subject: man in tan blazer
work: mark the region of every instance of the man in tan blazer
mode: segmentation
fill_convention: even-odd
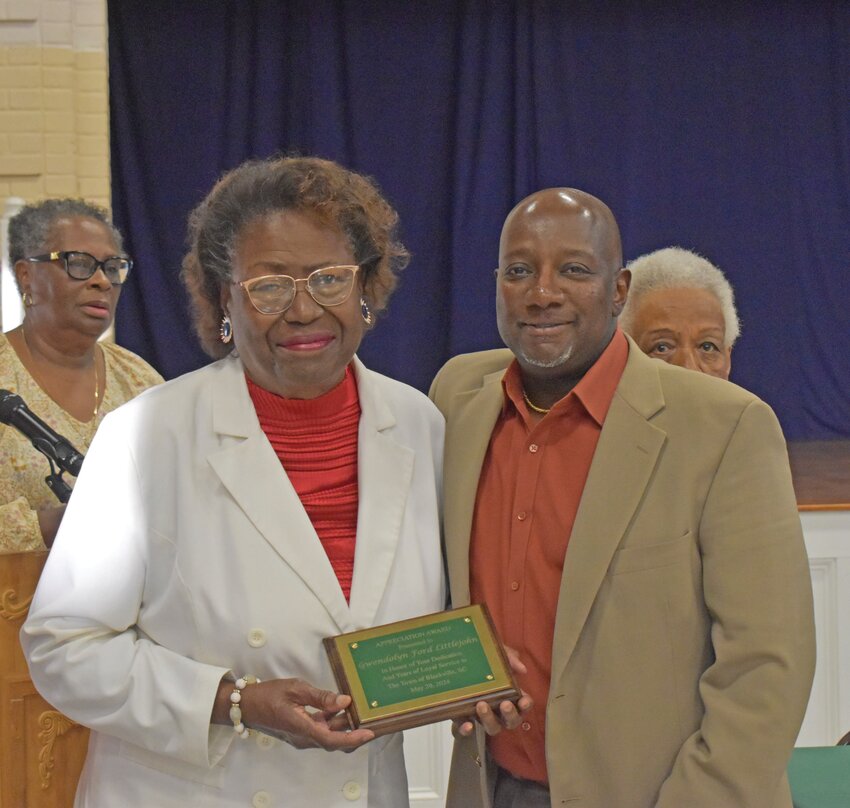
[[[775,415],[761,400],[728,382],[647,358],[615,325],[629,288],[616,221],[607,206],[588,194],[563,188],[542,191],[525,199],[508,215],[501,237],[496,281],[498,330],[508,348],[455,357],[440,371],[430,394],[447,418],[444,483],[446,544],[453,605],[487,601],[504,643],[516,649],[529,670],[519,681],[536,702],[516,731],[496,733],[496,716],[479,709],[480,723],[462,725],[454,753],[448,808],[558,806],[581,808],[791,808],[785,768],[805,711],[814,668],[814,633],[810,579],[783,438]]]

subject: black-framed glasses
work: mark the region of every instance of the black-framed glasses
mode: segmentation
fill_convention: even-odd
[[[298,284],[303,284],[313,300],[323,307],[332,307],[344,303],[351,295],[359,265],[336,265],[316,269],[305,278],[298,279],[282,274],[263,276],[246,281],[232,282],[244,290],[255,309],[263,314],[279,314],[284,312],[292,305],[297,292]]]
[[[55,251],[50,253],[26,258],[27,262],[38,263],[62,260],[65,271],[70,277],[77,280],[86,280],[94,275],[98,269],[102,269],[107,278],[112,285],[119,285],[125,282],[134,263],[130,258],[118,256],[112,256],[100,261],[89,253],[80,251]]]

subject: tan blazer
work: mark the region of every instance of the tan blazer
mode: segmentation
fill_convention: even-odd
[[[814,670],[815,652],[811,584],[784,443],[778,422],[767,404],[733,384],[647,358],[630,340],[629,358],[600,436],[566,553],[554,632],[551,682],[546,714],[546,751],[552,805],[588,808],[792,808],[785,769],[804,714]],[[469,537],[480,470],[503,399],[501,378],[513,355],[505,349],[456,357],[440,370],[430,394],[447,418],[444,477],[446,551],[454,606],[469,603]],[[480,737],[456,743],[447,807],[487,806],[490,786]]]

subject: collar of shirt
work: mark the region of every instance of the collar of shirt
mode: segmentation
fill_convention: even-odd
[[[575,411],[575,407],[582,407],[601,428],[626,364],[629,348],[628,343],[622,331],[617,327],[608,345],[596,361],[572,390],[552,407],[549,415],[565,416]],[[512,408],[520,415],[530,430],[536,424],[532,419],[523,398],[523,386],[520,367],[515,358],[506,370],[502,380],[502,384],[505,396],[502,417]]]

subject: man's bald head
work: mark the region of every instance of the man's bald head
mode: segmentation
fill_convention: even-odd
[[[530,223],[533,227],[535,221],[562,217],[567,218],[576,218],[585,222],[590,242],[599,256],[604,259],[612,273],[622,268],[623,264],[621,237],[615,217],[609,207],[598,198],[581,190],[570,188],[550,188],[535,192],[518,203],[510,212],[504,222],[500,242],[500,254],[503,252],[506,236],[517,222]]]

